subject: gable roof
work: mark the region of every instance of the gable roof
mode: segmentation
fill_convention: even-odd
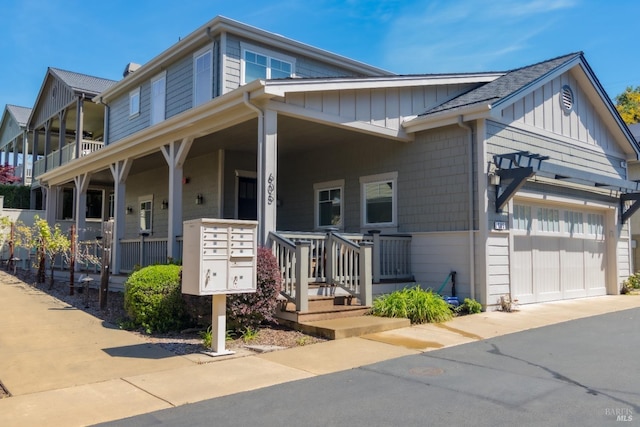
[[[76,92],[80,92],[84,93],[88,96],[94,96],[104,91],[116,83],[116,81],[83,74],[55,68],[49,67],[50,72],[58,77],[59,79]]]
[[[577,52],[509,71],[495,80],[429,110],[419,116],[425,116],[448,110],[453,110],[480,104],[487,104],[494,107],[502,101],[518,93],[532,83],[542,78],[559,67],[573,60],[582,56],[582,52]]]
[[[13,116],[14,120],[20,125],[18,126],[25,127],[28,121],[29,116],[31,112],[31,108],[7,104],[6,107],[6,111]]]

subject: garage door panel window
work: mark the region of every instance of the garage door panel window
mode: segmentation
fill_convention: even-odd
[[[531,207],[523,205],[514,205],[513,210],[513,229],[518,230],[530,232],[531,230]]]
[[[589,235],[599,237],[603,237],[604,233],[604,215],[592,213],[587,214],[587,230]]]
[[[569,211],[565,211],[565,232],[571,235],[580,235],[584,234],[584,226],[583,213],[579,212]]]
[[[560,222],[559,217],[560,217],[558,209],[544,208],[539,208],[537,214],[538,227],[538,231],[544,232],[555,233],[560,232]]]

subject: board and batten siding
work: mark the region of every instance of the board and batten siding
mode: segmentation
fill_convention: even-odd
[[[53,75],[49,74],[46,79],[42,93],[39,99],[40,102],[36,105],[36,111],[32,113],[33,118],[30,123],[31,127],[36,128],[43,126],[46,121],[51,118],[58,119],[58,113],[64,109],[75,100],[75,94],[69,87]],[[55,86],[55,97],[51,95]]]
[[[518,122],[538,128],[593,146],[599,147],[603,150],[613,152],[620,152],[612,135],[599,117],[590,101],[571,73],[567,72],[549,82],[502,110],[502,119],[506,122]],[[573,108],[569,113],[565,113],[561,105],[561,88],[566,85],[570,86],[573,93]]]
[[[432,288],[435,292],[440,288],[447,277],[452,271],[456,271],[456,295],[462,300],[471,297],[470,282],[469,247],[469,232],[446,232],[422,233],[412,233],[411,250],[411,264],[415,282],[419,284],[424,288]],[[445,295],[451,295],[451,285],[450,280],[441,293]]]
[[[308,149],[303,157],[299,153],[285,154],[279,159],[278,182],[278,196],[283,203],[278,212],[278,229],[308,231],[314,229],[314,184],[337,180],[345,180],[343,201],[344,231],[353,232],[363,231],[361,223],[361,194],[360,177],[393,172],[397,172],[398,217],[397,232],[454,231],[468,230],[468,179],[467,170],[469,145],[467,132],[457,126],[449,126],[441,129],[420,133],[413,142],[407,143],[387,140],[347,131],[321,148]]]
[[[387,128],[396,130],[400,129],[403,118],[418,115],[437,105],[468,91],[477,85],[473,84],[453,84],[434,86],[398,88],[322,91],[318,92],[298,93],[286,94],[285,103],[327,114],[337,116],[350,121],[358,121]]]
[[[0,147],[3,147],[9,143],[22,134],[22,130],[10,114],[7,114],[8,120],[6,120],[4,126],[0,130]]]

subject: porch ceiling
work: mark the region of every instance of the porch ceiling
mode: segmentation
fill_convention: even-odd
[[[365,138],[373,142],[397,143],[396,141],[339,128],[282,115],[278,116],[278,147],[279,155],[292,154],[300,154],[320,148],[326,148],[337,147],[345,144],[357,137],[359,139]],[[220,149],[251,153],[257,153],[257,117],[239,124],[195,139],[187,158],[194,158],[214,152]],[[152,153],[135,159],[130,170],[130,175],[167,165],[159,150]],[[105,168],[92,174],[91,179],[91,185],[114,185],[110,170]]]

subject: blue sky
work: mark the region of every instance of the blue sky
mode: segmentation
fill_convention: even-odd
[[[572,52],[582,51],[610,97],[614,97],[628,86],[640,86],[640,56],[637,51],[638,37],[635,20],[640,14],[640,3],[636,0],[444,0],[440,1],[422,0],[320,0],[308,1],[286,0],[257,1],[203,0],[111,0],[107,1],[79,0],[3,0],[0,21],[0,109],[9,104],[32,107],[48,66],[119,80],[128,61],[143,64],[218,14],[330,51],[401,74],[485,71],[500,71],[519,67]]]

